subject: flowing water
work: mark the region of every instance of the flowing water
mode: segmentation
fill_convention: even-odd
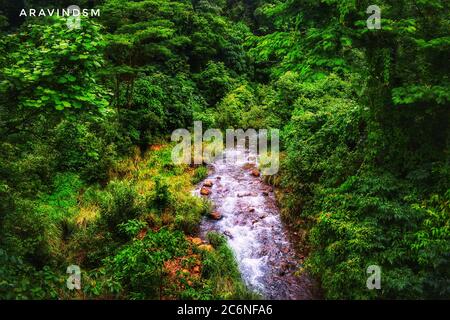
[[[281,220],[275,199],[273,189],[251,173],[258,158],[243,149],[225,149],[224,158],[218,159],[210,166],[210,174],[206,180],[212,181],[211,194],[207,196],[213,203],[216,211],[223,217],[219,220],[214,220],[210,218],[204,218],[201,225],[201,235],[204,239],[208,231],[216,231],[225,235],[236,257],[241,273],[246,284],[249,288],[259,293],[266,299],[314,299],[316,295],[316,286],[306,273],[299,276],[295,274],[301,267],[302,257],[294,250],[293,241],[294,234],[288,230]],[[229,157],[242,156],[241,161],[233,162],[223,160]],[[203,185],[202,181],[194,192],[200,196],[200,190]]]

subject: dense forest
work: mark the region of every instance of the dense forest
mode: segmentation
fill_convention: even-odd
[[[212,210],[211,203],[193,195],[191,190],[209,174],[206,165],[174,165],[171,160],[171,132],[178,128],[192,128],[194,121],[202,121],[204,128],[275,128],[280,130],[280,172],[263,178],[275,188],[282,218],[302,235],[297,245],[307,252],[304,268],[317,280],[326,299],[450,299],[450,67],[450,4],[443,0],[59,0],[0,1],[0,299],[256,299],[261,298],[245,286],[233,253],[223,235],[210,232],[207,243],[197,243],[199,221]],[[80,28],[68,29],[66,16],[19,16],[22,8],[66,8],[74,3],[82,8],[100,8],[100,17],[81,17]],[[382,268],[381,290],[367,290],[367,266],[376,264]],[[81,290],[69,290],[66,286],[68,265],[79,265],[82,271]],[[377,5],[381,10],[381,29],[367,28],[368,6]]]

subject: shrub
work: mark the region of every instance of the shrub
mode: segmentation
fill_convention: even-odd
[[[60,295],[60,290],[64,285],[66,275],[56,274],[49,266],[45,266],[40,270],[24,262],[22,258],[9,254],[6,250],[0,249],[0,278],[0,299],[17,299],[21,300],[28,299],[57,299]]]
[[[174,203],[175,209],[175,228],[184,232],[188,234],[195,234],[198,230],[202,215],[205,215],[210,212],[211,208],[210,204],[204,200],[197,197],[191,196],[189,195],[185,197],[181,197]]]
[[[142,241],[138,240],[132,242],[126,245],[114,256],[105,261],[107,273],[111,275],[118,282],[125,291],[129,298],[136,299],[154,299],[161,298],[164,280],[164,262],[170,259],[184,255],[186,252],[188,244],[181,232],[171,232],[165,229],[162,229],[157,232],[148,232]]]
[[[208,168],[205,166],[200,166],[195,169],[195,172],[192,178],[192,183],[195,184],[196,184],[202,181],[207,178],[208,174]]]
[[[101,211],[100,214],[100,222],[105,224],[109,231],[113,232],[114,236],[120,236],[120,230],[118,230],[118,225],[132,219],[137,218],[142,211],[142,200],[137,193],[132,185],[131,185],[126,181],[111,181],[108,185],[105,191],[106,193],[106,197],[102,199],[100,206]]]
[[[105,135],[100,135],[92,129],[92,125],[87,122],[84,123],[80,121],[75,122],[67,120],[63,120],[54,130],[54,139],[55,149],[58,150],[58,166],[60,170],[67,170],[78,173],[85,181],[89,182],[106,181],[108,169],[112,166],[116,154],[114,146],[105,139]]]
[[[1,231],[1,241],[6,249],[7,248],[11,255],[22,259],[37,268],[41,268],[48,263],[54,261],[53,258],[58,256],[60,251],[59,247],[61,236],[59,231],[46,214],[45,212],[40,211],[35,203],[29,200],[15,199],[15,203],[14,210],[8,213],[4,219]]]

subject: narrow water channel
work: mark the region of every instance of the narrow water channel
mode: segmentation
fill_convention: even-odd
[[[272,187],[263,182],[254,169],[257,157],[244,149],[226,149],[224,153],[224,157],[215,161],[209,168],[210,173],[206,180],[201,182],[194,191],[196,195],[201,196],[200,191],[202,187],[207,189],[210,193],[207,197],[213,202],[216,212],[222,217],[218,220],[205,217],[201,225],[201,237],[205,238],[207,232],[216,231],[225,235],[236,257],[243,279],[249,288],[259,293],[266,299],[316,299],[314,281],[305,273],[299,276],[297,272],[301,267],[302,258],[294,249],[291,233],[281,220]],[[235,162],[224,160],[228,157],[235,157],[242,156],[241,161]],[[208,186],[212,181],[212,186],[204,187],[206,181]]]

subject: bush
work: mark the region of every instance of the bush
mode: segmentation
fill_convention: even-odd
[[[115,148],[110,142],[106,140],[105,135],[100,135],[92,129],[92,124],[80,122],[75,122],[67,120],[63,120],[54,130],[55,149],[59,151],[57,160],[59,169],[64,171],[66,170],[78,173],[86,182],[103,182],[107,180],[108,169],[111,167],[116,156]]]
[[[143,203],[143,199],[138,195],[133,186],[126,181],[111,181],[105,190],[106,193],[100,204],[100,223],[104,223],[108,230],[112,232],[114,236],[123,236],[123,235],[118,228],[118,225],[127,221],[138,217],[142,213]]]
[[[189,234],[193,235],[198,231],[201,219],[203,215],[205,215],[211,211],[211,207],[210,203],[200,198],[189,195],[183,198],[181,197],[174,203],[175,209],[175,228]]]
[[[50,267],[46,266],[39,270],[26,263],[19,257],[8,254],[5,250],[0,249],[0,278],[0,299],[17,299],[21,300],[28,299],[57,299],[60,295],[61,288],[63,288],[66,275],[55,274]]]
[[[200,166],[195,169],[195,172],[192,178],[192,182],[193,184],[197,184],[207,178],[208,174],[208,168],[205,166]]]
[[[204,106],[204,102],[200,95],[196,91],[194,83],[183,74],[179,74],[173,77],[160,73],[155,73],[151,75],[142,75],[136,79],[133,89],[133,94],[130,99],[124,92],[122,98],[119,103],[122,107],[119,111],[119,117],[122,131],[121,134],[130,137],[133,144],[140,146],[143,151],[148,145],[169,132],[178,128],[185,128],[192,125],[193,113],[202,111]]]
[[[8,252],[13,256],[23,259],[24,262],[28,263],[37,268],[41,268],[46,264],[54,262],[54,258],[59,256],[61,235],[59,231],[45,212],[40,211],[35,203],[29,200],[15,199],[14,210],[8,213],[4,218],[1,233],[1,238],[2,246],[8,248]]]
[[[149,231],[142,241],[138,240],[132,242],[126,245],[113,257],[107,259],[106,264],[107,273],[120,283],[128,297],[134,299],[157,299],[162,297],[162,292],[164,281],[164,262],[170,259],[184,255],[187,251],[188,244],[181,232],[171,232],[165,229],[162,229],[157,232]]]
[[[155,180],[155,186],[149,201],[149,208],[155,208],[159,210],[160,213],[164,208],[165,208],[173,201],[173,197],[170,193],[168,185],[160,176],[156,176],[154,180]]]

